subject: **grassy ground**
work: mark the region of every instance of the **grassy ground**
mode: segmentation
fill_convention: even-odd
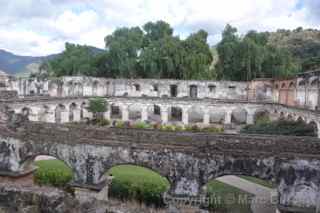
[[[35,182],[41,185],[51,185],[59,187],[64,187],[72,178],[72,170],[63,162],[59,160],[40,160],[42,161],[38,161],[35,163],[38,168],[35,174]]]
[[[208,194],[211,198],[211,203],[210,208],[213,212],[218,213],[226,213],[224,212],[233,213],[251,213],[249,200],[252,195],[232,186],[229,185],[221,182],[217,180],[211,180],[207,185],[207,190]]]
[[[274,188],[276,187],[274,183],[270,182],[264,180],[249,176],[239,176],[239,177],[254,183],[270,188]]]

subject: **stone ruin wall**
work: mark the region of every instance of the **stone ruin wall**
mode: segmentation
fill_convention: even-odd
[[[184,97],[199,98],[230,99],[236,100],[269,101],[286,105],[306,108],[316,110],[320,101],[319,76],[316,74],[301,74],[294,78],[282,80],[280,79],[256,79],[249,82],[217,81],[175,80],[169,79],[114,79],[102,78],[69,76],[41,81],[36,79],[8,78],[5,84],[5,90],[13,90],[17,91],[19,96],[30,96],[35,95],[61,97],[96,96],[117,96],[140,97],[146,96],[151,97],[171,97],[186,98]],[[172,93],[172,87],[176,87],[176,95]]]

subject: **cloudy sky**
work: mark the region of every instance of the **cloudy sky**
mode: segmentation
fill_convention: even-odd
[[[184,38],[191,32],[204,29],[210,33],[209,42],[213,44],[219,41],[221,32],[226,24],[229,23],[237,27],[242,34],[251,29],[262,30],[275,30],[279,28],[293,29],[299,27],[320,29],[320,0],[0,0],[0,48],[22,55],[30,55],[37,56],[60,52],[64,49],[64,42],[70,42],[91,45],[104,48],[104,37],[118,27],[129,26],[141,26],[148,21],[165,20],[173,26],[176,34]]]

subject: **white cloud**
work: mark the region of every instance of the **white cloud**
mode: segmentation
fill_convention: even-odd
[[[221,37],[221,32],[226,24],[230,23],[240,29],[241,34],[251,29],[262,30],[275,30],[279,28],[287,28],[292,29],[299,26],[319,28],[320,16],[318,12],[320,8],[319,0],[265,0],[261,1],[253,0],[163,0],[69,0],[0,0],[0,42],[0,47],[24,55],[43,55],[58,52],[62,50],[65,42],[71,42],[92,45],[104,48],[104,37],[118,27],[129,26],[141,26],[148,21],[164,20],[170,23],[181,37],[185,37],[190,33],[203,28],[209,32],[209,42],[216,43]],[[301,5],[298,9],[297,4]]]

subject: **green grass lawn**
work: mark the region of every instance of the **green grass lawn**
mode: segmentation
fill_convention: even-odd
[[[239,176],[239,177],[251,182],[264,186],[270,188],[274,188],[276,187],[274,183],[270,182],[257,178],[249,176]]]

